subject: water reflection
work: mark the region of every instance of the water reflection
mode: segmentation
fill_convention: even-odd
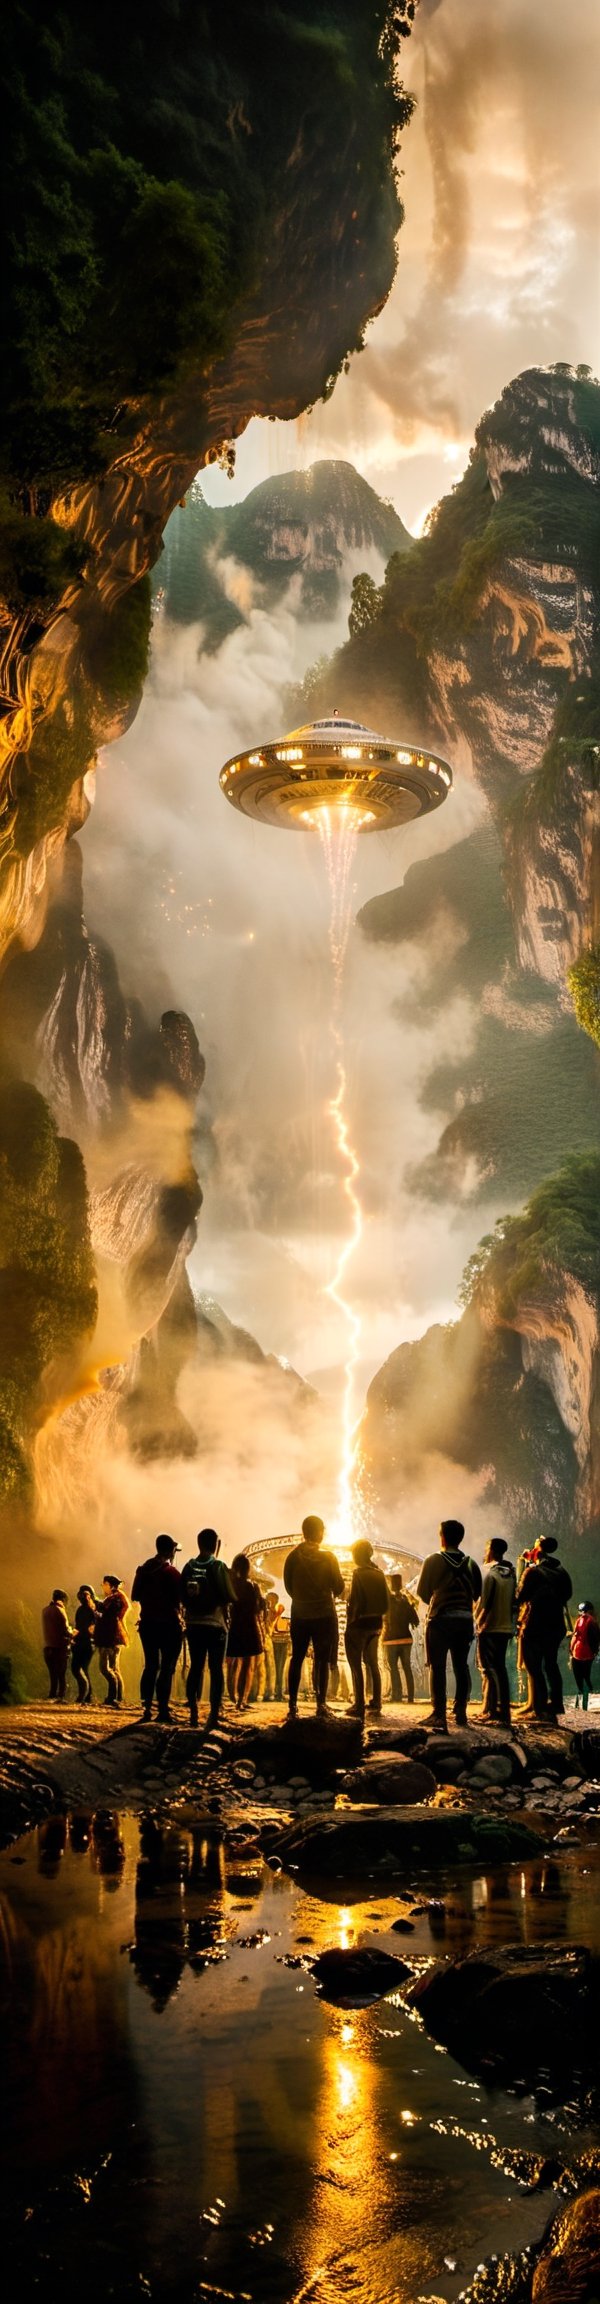
[[[398,1954],[397,1899],[377,1894],[334,1905],[249,1862],[191,1814],[134,1818],[104,1810],[51,1820],[0,1861],[0,1956],[10,2179],[16,2202],[36,2212],[22,2228],[22,2284],[41,2281],[44,2300],[79,2284],[82,2238],[69,2235],[73,2186],[86,2198],[85,2260],[102,2262],[110,2233],[110,2291],[119,2304],[149,2290],[158,2304],[247,2295],[267,2304],[411,2304],[423,2292],[455,2299],[481,2255],[537,2237],[545,2218],[525,2187],[533,2157],[554,2166],[559,2138],[554,2116],[475,2082],[429,2039],[397,1993],[370,2009],[348,2012],[318,1999],[306,1967],[286,1965],[335,1945],[371,1942]],[[462,1873],[410,1896],[415,1927],[400,1949],[409,1960],[461,1955],[475,1946],[564,1938],[600,1944],[596,1863],[552,1854],[520,1869],[479,1876]],[[576,2150],[598,2141],[592,2128],[577,2137]],[[35,2222],[46,2178],[46,2224]],[[568,2153],[570,2113],[565,2112],[560,2133]],[[252,1901],[250,1919],[243,1915],[244,1888]]]
[[[211,1960],[224,1958],[227,1923],[223,1902],[226,1880],[221,1836],[207,1836],[204,1829],[188,1829],[162,1824],[153,1815],[142,1817],[135,1887],[135,1936],[131,1951],[132,1964],[157,2013],[163,2011],[180,1984],[186,1965],[199,1973]]]

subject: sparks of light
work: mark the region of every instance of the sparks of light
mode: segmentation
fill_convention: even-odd
[[[346,1103],[347,1084],[342,1023],[343,976],[352,916],[351,871],[361,819],[350,803],[340,804],[334,809],[320,808],[315,817],[323,848],[330,891],[329,941],[333,975],[331,1030],[335,1063],[336,1088],[328,1106],[348,1210],[348,1226],[333,1274],[324,1292],[341,1314],[348,1334],[342,1403],[341,1459],[333,1536],[340,1549],[347,1550],[359,1532],[361,1516],[356,1491],[358,1455],[358,1423],[355,1394],[356,1369],[359,1362],[362,1322],[345,1293],[346,1271],[363,1235],[363,1216],[359,1193],[360,1163],[350,1135]]]

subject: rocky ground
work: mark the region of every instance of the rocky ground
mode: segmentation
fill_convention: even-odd
[[[477,1819],[481,1830],[508,1835],[513,1825],[564,1844],[600,1814],[600,1729],[584,1725],[549,1728],[516,1719],[513,1733],[490,1727],[474,1711],[469,1727],[441,1737],[424,1726],[425,1706],[388,1706],[363,1736],[358,1723],[335,1709],[323,1725],[306,1710],[292,1727],[276,1704],[253,1705],[241,1719],[228,1705],[217,1731],[191,1730],[180,1707],[172,1727],[142,1724],[137,1710],[124,1708],[117,1718],[101,1707],[82,1708],[45,1702],[0,1710],[0,1846],[59,1808],[106,1804],[132,1808],[201,1798],[225,1824],[245,1822],[273,1847],[273,1828],[279,1826],[287,1843],[308,1847],[310,1834],[324,1818],[346,1834],[363,1819],[417,1806],[430,1819],[447,1820],[446,1842],[440,1830],[440,1852],[458,1836],[462,1816],[468,1838]]]
[[[600,2022],[600,1965],[585,1946],[566,1943],[500,1947],[411,1966],[410,1939],[423,1896],[444,1898],[447,1875],[463,1864],[485,1868],[597,1841],[600,1818],[600,1732],[582,1721],[551,1729],[517,1719],[512,1733],[492,1728],[475,1714],[468,1729],[440,1736],[425,1727],[423,1706],[390,1707],[365,1730],[339,1710],[320,1723],[307,1711],[292,1725],[274,1703],[252,1707],[241,1719],[228,1707],[217,1731],[191,1730],[180,1710],[172,1726],[145,1725],[133,1709],[118,1715],[45,1703],[0,1711],[0,1843],[6,1845],[47,1816],[67,1810],[135,1809],[203,1820],[223,1838],[229,1867],[268,1864],[297,1878],[324,1899],[398,1891],[398,1959],[374,1948],[324,1954],[315,1965],[317,1988],[345,2006],[360,2005],[400,1987],[437,2041],[458,2056],[465,2069],[519,2093],[525,2085],[564,2103],[575,2078],[589,2109],[597,2099],[597,2044]],[[576,2171],[576,2197],[552,2217],[536,2248],[487,2260],[464,2295],[463,2304],[600,2304],[600,2154]]]

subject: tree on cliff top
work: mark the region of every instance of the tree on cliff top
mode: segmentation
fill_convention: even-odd
[[[543,1180],[520,1215],[500,1217],[492,1234],[484,1237],[466,1266],[459,1298],[465,1307],[494,1298],[498,1317],[510,1325],[521,1301],[542,1291],[550,1276],[556,1276],[563,1284],[571,1275],[595,1301],[598,1297],[600,1266],[600,1152],[591,1151],[570,1157],[556,1174]]]
[[[141,397],[154,394],[192,365],[200,375],[230,341],[234,306],[254,294],[265,263],[275,264],[286,221],[294,214],[296,264],[282,282],[287,313],[324,314],[322,375],[316,389],[325,390],[393,278],[395,234],[402,215],[393,172],[395,142],[413,107],[396,80],[397,42],[415,14],[411,0],[301,0],[291,7],[244,0],[147,0],[143,9],[125,10],[114,0],[49,0],[42,22],[32,0],[3,15],[0,42],[4,86],[2,168],[6,229],[3,289],[3,358],[0,379],[0,463],[23,513],[45,518],[56,483],[100,471],[133,436]]]

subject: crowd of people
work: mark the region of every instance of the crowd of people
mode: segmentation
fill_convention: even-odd
[[[185,1645],[186,1693],[191,1727],[197,1727],[205,1671],[209,1680],[208,1728],[218,1721],[227,1681],[228,1699],[241,1711],[254,1696],[284,1699],[286,1680],[289,1717],[294,1718],[310,1656],[317,1714],[327,1714],[328,1696],[339,1687],[339,1616],[345,1599],[344,1643],[352,1681],[352,1715],[364,1720],[366,1705],[377,1716],[383,1701],[381,1656],[387,1661],[391,1702],[415,1702],[411,1644],[419,1621],[418,1601],[426,1604],[425,1638],[432,1710],[427,1725],[446,1732],[448,1663],[454,1676],[454,1721],[466,1727],[471,1687],[470,1657],[475,1640],[483,1690],[482,1717],[507,1729],[512,1725],[508,1646],[516,1638],[518,1667],[527,1678],[527,1701],[519,1716],[554,1722],[563,1714],[564,1698],[559,1651],[567,1639],[578,1705],[587,1710],[594,1662],[600,1647],[600,1626],[592,1600],[580,1601],[574,1622],[571,1615],[572,1580],[558,1557],[558,1539],[544,1534],[513,1566],[504,1537],[489,1539],[482,1569],[464,1548],[465,1527],[455,1519],[441,1522],[438,1548],[424,1559],[414,1596],[404,1590],[400,1573],[385,1577],[366,1538],[354,1542],[349,1589],[335,1553],[326,1546],[324,1521],[311,1515],[302,1523],[302,1536],[285,1560],[283,1578],[290,1614],[273,1591],[264,1594],[245,1553],[237,1553],[229,1568],[220,1557],[220,1539],[212,1528],[199,1532],[196,1553],[180,1568],[175,1564],[180,1545],[167,1533],[157,1536],[154,1553],[135,1570],[130,1602],[139,1606],[138,1629],[144,1658],[140,1687],[143,1720],[150,1721],[156,1701],[158,1721],[170,1723],[173,1678]],[[107,1692],[103,1702],[117,1708],[124,1696],[120,1659],[128,1640],[129,1600],[120,1577],[106,1574],[99,1597],[89,1584],[79,1587],[73,1625],[69,1622],[67,1593],[56,1587],[42,1617],[44,1650],[52,1700],[65,1700],[69,1665],[80,1705],[92,1702],[91,1663],[96,1652]]]

